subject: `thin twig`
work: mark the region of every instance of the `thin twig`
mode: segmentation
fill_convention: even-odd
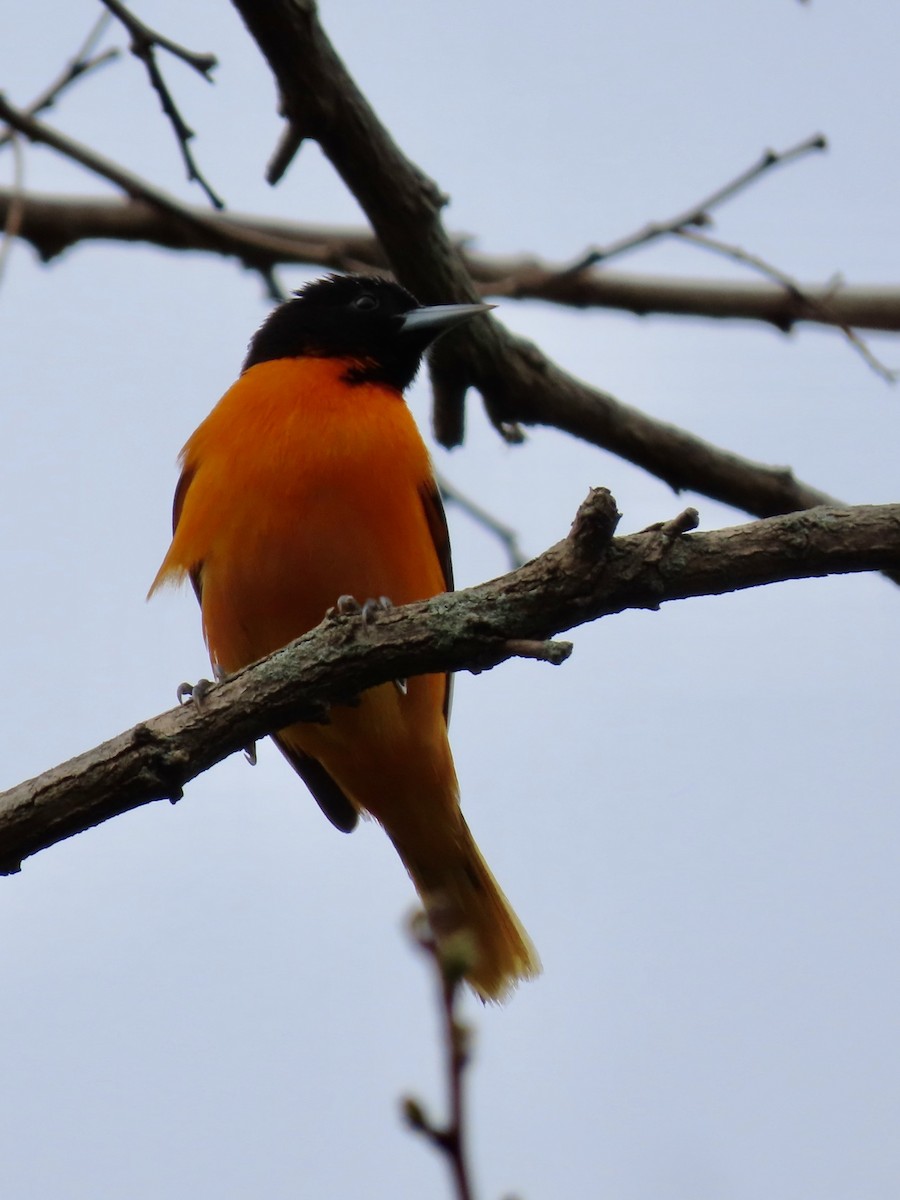
[[[499,539],[507,552],[511,569],[515,569],[527,561],[527,557],[520,547],[516,530],[500,521],[486,510],[462,493],[443,474],[437,473],[437,481],[442,497],[446,503],[453,504]]]
[[[897,381],[899,371],[888,367],[878,359],[861,336],[851,326],[839,319],[829,302],[813,296],[806,292],[794,278],[757,255],[746,251],[739,247],[695,230],[679,229],[672,231],[674,235],[695,245],[740,263],[754,270],[766,278],[778,284],[797,301],[820,313],[843,332],[845,337],[873,371],[886,381],[893,384]]]
[[[576,274],[601,262],[605,262],[647,243],[688,228],[706,226],[711,223],[710,212],[742,191],[776,167],[788,164],[811,153],[828,149],[825,135],[815,134],[782,152],[767,149],[754,164],[689,208],[665,221],[649,223],[638,230],[603,247],[592,247],[562,273],[566,275]]]
[[[196,134],[183,118],[165,81],[156,59],[156,48],[166,51],[191,67],[209,82],[213,82],[211,73],[218,62],[213,54],[193,52],[160,34],[143,23],[119,0],[102,0],[109,11],[126,27],[131,39],[130,52],[144,64],[149,80],[159,99],[163,112],[169,121],[179,146],[189,181],[196,181],[205,193],[213,206],[218,209],[225,208],[224,202],[213,189],[198,167],[190,147],[190,142]]]
[[[149,42],[165,50],[185,63],[211,82],[211,73],[219,63],[216,56],[210,53],[191,51],[147,26],[136,17],[118,0],[102,0],[107,9],[125,26],[133,39]]]
[[[11,105],[0,91],[0,119],[21,132],[32,141],[45,144],[119,188],[132,198],[145,201],[159,211],[192,229],[200,231],[209,244],[223,252],[236,255],[249,268],[262,273],[267,285],[271,288],[271,269],[274,262],[279,261],[289,247],[282,239],[253,231],[222,216],[183,204],[154,185],[107,158]]]
[[[23,196],[25,167],[24,154],[18,133],[13,130],[8,138],[12,147],[14,163],[13,197],[7,211],[0,243],[0,282],[1,282],[16,238],[20,231],[24,210]]]
[[[95,47],[110,21],[109,13],[105,13],[95,22],[81,46],[58,75],[24,111],[32,117],[52,107],[65,89],[79,78],[118,58],[120,52],[115,48],[110,48],[94,56]],[[12,135],[12,131],[8,130],[0,133],[0,148],[8,143]]]
[[[448,1116],[445,1125],[437,1125],[428,1117],[421,1103],[412,1097],[405,1098],[402,1103],[404,1117],[411,1129],[423,1135],[443,1156],[451,1173],[457,1200],[474,1200],[467,1141],[467,1110],[464,1082],[466,1069],[469,1064],[472,1034],[471,1029],[459,1020],[457,1013],[464,971],[466,937],[460,934],[461,955],[455,955],[452,940],[443,947],[438,946],[423,912],[415,914],[411,924],[412,937],[434,966],[439,985],[442,1042],[444,1050],[448,1101]]]

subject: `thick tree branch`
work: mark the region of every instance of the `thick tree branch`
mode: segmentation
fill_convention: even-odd
[[[490,299],[538,300],[581,309],[595,307],[648,315],[657,314],[763,322],[785,332],[801,322],[900,332],[900,287],[891,286],[802,283],[799,296],[776,284],[656,276],[608,271],[584,271],[576,277],[566,276],[563,265],[540,261],[532,256],[499,256],[473,251],[463,235],[451,235],[481,295]],[[145,243],[170,249],[241,255],[247,248],[245,237],[264,239],[273,264],[299,264],[346,270],[385,271],[389,265],[377,238],[363,228],[308,224],[233,213],[220,217],[204,209],[183,206],[198,221],[207,220],[218,235],[212,238],[201,225],[184,222],[142,200],[126,201],[96,197],[64,197],[25,192],[21,237],[30,242],[45,262],[80,242],[98,240]],[[0,188],[0,224],[14,199],[12,189]],[[228,237],[236,238],[229,250]]]
[[[329,704],[346,702],[366,688],[391,679],[438,671],[487,669],[533,645],[574,626],[631,608],[658,608],[663,602],[699,595],[713,595],[784,580],[847,572],[900,569],[900,505],[820,508],[708,533],[680,533],[691,522],[686,517],[652,530],[612,539],[617,516],[613,499],[605,489],[597,489],[584,502],[568,537],[523,567],[492,582],[384,613],[365,635],[353,616],[327,621],[291,645],[212,689],[201,705],[190,704],[162,714],[0,796],[0,869],[14,872],[25,857],[104,820],[154,800],[180,798],[185,782],[272,730],[297,720],[324,720]]]

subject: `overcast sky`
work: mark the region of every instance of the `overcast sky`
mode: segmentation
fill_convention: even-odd
[[[885,1200],[896,1195],[899,1170],[897,680],[900,673],[900,591],[877,576],[798,583],[615,617],[575,632],[575,655],[562,669],[522,662],[458,681],[451,734],[468,818],[487,858],[541,952],[545,974],[499,1009],[466,1002],[477,1036],[472,1095],[475,1174],[480,1198],[609,1196],[621,1200]],[[370,823],[346,839],[331,829],[275,750],[264,745],[255,771],[239,755],[188,786],[183,803],[152,805],[44,852],[0,885],[2,1187],[17,1200],[447,1196],[443,1165],[398,1122],[398,1097],[411,1091],[438,1115],[442,1098],[432,981],[401,931],[415,894],[385,836]],[[899,11],[895,0],[779,0],[516,3],[330,0],[321,11],[332,40],[401,146],[453,197],[445,219],[484,252],[526,252],[561,260],[685,207],[751,163],[763,151],[824,131],[831,151],[778,173],[725,208],[717,231],[807,281],[900,282]],[[10,786],[172,705],[177,683],[209,673],[192,595],[143,599],[167,545],[177,450],[237,374],[247,340],[267,309],[258,280],[226,261],[116,246],[76,248],[48,268],[18,245],[0,286],[3,399],[0,546],[5,567],[0,670],[5,689],[0,787]],[[505,302],[497,314],[577,374],[633,404],[757,461],[791,465],[802,479],[850,502],[896,501],[900,391],[883,384],[836,333],[587,313]],[[165,61],[203,169],[235,210],[352,223],[360,214],[314,146],[308,145],[275,191],[261,177],[280,130],[271,76],[227,3],[146,0],[137,11],[170,36],[221,58],[215,88]],[[561,537],[590,485],[612,488],[627,532],[697,504],[704,529],[747,519],[703,497],[679,497],[640,471],[553,431],[535,430],[520,449],[502,445],[471,398],[466,446],[435,458],[447,477],[517,529],[532,554]],[[138,63],[128,59],[74,88],[49,120],[186,199],[197,199]],[[34,0],[0,43],[0,87],[19,105],[36,96],[78,44],[98,11],[91,3]],[[477,583],[506,569],[496,541],[451,510],[458,583]],[[26,183],[35,190],[109,194],[105,186],[45,151],[27,150]],[[619,264],[650,272],[733,276],[737,269],[677,246],[656,248]],[[900,367],[896,339],[872,338],[874,349]],[[427,430],[427,380],[411,402]]]

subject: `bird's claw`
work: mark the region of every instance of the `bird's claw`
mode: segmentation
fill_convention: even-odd
[[[194,683],[182,682],[176,690],[177,699],[181,706],[190,700],[200,710],[205,699],[216,685],[225,679],[227,673],[215,664],[213,668],[215,678],[214,682],[203,678]],[[257,766],[257,755],[256,742],[254,741],[244,748],[243,752],[246,759],[251,766]]]
[[[327,619],[333,620],[340,616],[349,615],[356,615],[361,616],[364,627],[367,628],[374,623],[380,613],[388,611],[393,607],[391,600],[385,596],[367,599],[361,604],[353,595],[345,594],[339,597],[335,605],[327,610],[325,615]]]
[[[393,606],[391,600],[385,596],[381,596],[376,599],[372,598],[367,599],[362,606],[362,618],[364,627],[367,627],[375,622],[380,613],[389,611]]]
[[[212,668],[214,677],[212,681],[203,677],[195,683],[183,682],[177,686],[176,693],[178,703],[182,705],[190,700],[200,708],[204,700],[210,693],[217,683],[221,682],[227,678],[227,673],[219,665],[214,663]]]
[[[222,683],[222,680],[228,678],[228,673],[214,662],[211,669],[216,679],[198,679],[196,683],[180,683],[175,691],[179,704],[186,704],[189,699],[198,708],[202,708],[205,699],[215,687],[217,683]],[[256,767],[257,761],[257,745],[255,741],[244,747],[244,756],[251,767]]]
[[[215,686],[215,682],[202,677],[197,683],[183,682],[177,686],[176,692],[178,703],[182,705],[189,701],[193,702],[200,709],[204,700]]]
[[[380,596],[376,598],[368,598],[361,604],[351,594],[344,594],[339,597],[335,605],[327,610],[325,616],[329,620],[333,620],[342,615],[356,615],[361,616],[363,627],[366,632],[374,624],[380,614],[389,611],[394,607],[390,598],[386,596]],[[395,686],[401,695],[405,696],[407,692],[407,681],[404,677],[393,681]]]

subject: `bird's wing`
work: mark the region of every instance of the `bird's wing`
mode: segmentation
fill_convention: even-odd
[[[187,493],[196,473],[196,466],[185,466],[178,480],[173,501],[172,524],[173,536],[177,530]],[[190,568],[188,574],[199,603],[202,599],[202,562],[198,562]]]
[[[301,777],[323,813],[339,831],[349,833],[354,829],[358,820],[358,810],[319,761],[289,745],[276,734],[271,738],[293,768]]]
[[[453,574],[448,526],[439,488],[435,478],[431,477],[427,482],[421,485],[420,494],[426,518],[438,556],[444,580],[446,591],[453,591]],[[446,684],[444,703],[444,718],[449,722],[452,693],[452,677],[449,673],[445,676]]]

